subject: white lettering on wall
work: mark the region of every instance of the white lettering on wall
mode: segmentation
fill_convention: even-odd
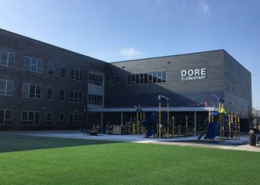
[[[207,74],[206,72],[206,68],[202,68],[200,69],[196,69],[182,70],[181,73],[181,79],[182,81],[191,80],[201,80],[206,79]]]

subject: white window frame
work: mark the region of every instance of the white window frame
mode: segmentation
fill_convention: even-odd
[[[47,67],[47,71],[48,75],[52,75],[53,76],[54,75],[55,65],[54,67],[54,62],[48,62]],[[52,73],[48,73],[50,72],[49,69],[49,65],[52,65],[52,72],[54,73],[50,74]]]
[[[63,112],[59,112],[59,125],[63,125],[64,125],[65,119],[64,120],[65,116],[65,113]],[[63,120],[60,120],[60,115],[63,114]],[[62,121],[62,124],[61,123]]]
[[[73,98],[71,102],[71,97],[68,98],[70,99],[70,103],[77,103],[82,104],[84,101],[83,91],[80,91],[70,90],[69,97],[71,93],[72,91],[73,93]],[[79,96],[80,98],[79,94],[81,93],[82,95],[82,102],[79,102]],[[75,101],[76,98],[74,97],[76,97],[75,94],[78,93],[78,102]]]
[[[12,97],[14,93],[14,81],[2,79],[0,79],[0,80],[5,81],[5,92],[4,90],[5,94],[0,94],[0,96],[8,96]],[[7,88],[8,90],[7,86],[8,82],[11,82],[13,87],[11,88],[13,88],[12,95],[8,95],[7,92]]]
[[[51,87],[47,87],[47,100],[51,101],[52,99],[53,101],[53,96],[54,92],[53,94],[53,88]],[[51,89],[52,89],[51,99],[48,98],[49,94],[48,90]]]
[[[66,65],[61,65],[60,70],[60,77],[65,78],[66,76]],[[62,69],[64,66],[65,70],[64,76],[62,76]]]
[[[84,71],[78,68],[74,68],[72,67],[70,71],[70,79],[73,80],[84,82]],[[75,79],[76,75],[76,71],[78,71],[79,79]],[[71,72],[72,68],[74,71],[74,75],[72,79]],[[80,72],[82,72],[82,81],[80,78]]]
[[[51,125],[53,119],[53,115],[52,112],[49,111],[45,113],[45,122],[47,122],[45,123],[50,122]],[[46,115],[51,114],[51,120],[46,119],[49,117]]]
[[[83,124],[83,114],[82,113],[69,113],[69,125],[80,125],[82,122]],[[80,114],[82,119],[81,121],[77,121],[79,120],[76,121],[75,119],[76,115],[78,120],[79,116]],[[72,124],[71,124],[70,115],[74,115],[71,117],[73,117]]]
[[[3,124],[0,124],[1,125],[12,125],[12,119],[13,113],[12,115],[12,110],[8,109],[0,109],[0,111],[4,111]],[[11,119],[6,119],[6,111],[10,111],[11,113]],[[6,124],[6,121],[10,121],[10,124]]]
[[[43,73],[43,60],[41,59],[36,58],[28,56],[25,56],[24,58],[24,62],[23,69],[26,71],[34,72],[39,73]],[[30,65],[29,68],[31,69],[25,69],[24,65],[25,67],[25,58],[28,57],[30,61]],[[32,60],[35,59],[36,61],[36,71],[34,71],[30,68],[32,68]],[[40,60],[42,63],[42,68],[40,68],[38,67],[39,63]],[[40,71],[37,70],[40,69]]]
[[[39,111],[34,111],[26,110],[22,110],[21,113],[21,122],[23,122],[23,121],[27,123],[25,124],[20,123],[22,124],[21,125],[25,126],[40,125],[41,121],[41,112]],[[34,117],[33,120],[33,124],[28,124],[29,118],[29,112],[33,112],[34,115],[32,116]],[[35,116],[36,118],[35,114],[38,113],[39,113],[39,124],[35,124]],[[26,120],[23,119],[23,112],[27,112],[27,116]]]
[[[61,89],[60,88],[59,97],[60,102],[65,102],[65,93],[66,95],[65,90],[66,89]],[[60,94],[61,90],[63,90],[64,92],[64,100],[61,100],[61,98]]]
[[[33,84],[27,83],[23,83],[22,89],[23,97],[23,98],[38,99],[42,99],[42,86],[40,85]],[[32,84],[33,85],[35,86],[35,97],[34,98],[30,97],[30,89]],[[29,96],[27,97],[25,97],[24,92],[24,84],[29,84],[28,94]],[[36,95],[37,87],[38,85],[41,89],[41,91],[40,98],[37,98]]]
[[[10,67],[14,67],[15,65],[15,63],[16,53],[7,51],[5,50],[0,50],[0,65],[3,66]],[[7,54],[7,62],[6,60],[7,65],[3,64],[2,63],[2,52],[6,52]],[[10,61],[9,62],[10,56],[10,54],[13,54],[14,56],[14,61],[13,66],[9,65]]]

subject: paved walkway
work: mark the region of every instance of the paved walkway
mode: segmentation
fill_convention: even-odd
[[[241,136],[241,140],[225,140],[224,142],[218,141],[214,141],[198,140],[197,137],[185,137],[165,138],[161,139],[155,138],[144,138],[144,135],[106,135],[90,136],[82,133],[78,131],[14,131],[8,133],[14,133],[14,134],[34,136],[49,137],[67,138],[82,139],[102,140],[117,141],[139,143],[160,144],[167,145],[188,146],[192,147],[213,148],[231,150],[249,151],[254,152],[260,152],[260,147],[255,147],[249,146],[248,141],[249,135]]]

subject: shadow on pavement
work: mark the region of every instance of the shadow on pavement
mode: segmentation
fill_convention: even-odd
[[[62,148],[61,147],[82,146],[92,145],[105,144],[109,144],[120,143],[117,141],[110,141],[94,140],[80,139],[60,138],[42,137],[32,136],[28,136],[13,134],[7,134],[3,133],[5,134],[0,134],[0,153],[18,151],[34,150],[39,149]]]

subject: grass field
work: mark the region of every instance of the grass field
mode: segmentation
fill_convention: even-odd
[[[48,138],[11,135],[0,133],[0,185],[8,184],[13,185],[17,184],[26,185],[34,184],[40,185],[80,184],[94,185],[98,184],[107,185],[118,185],[122,184],[127,185],[131,184],[136,185],[140,184],[144,185],[175,184],[226,184],[230,185],[249,184],[260,184],[260,153],[224,150],[174,146],[147,144],[139,144],[72,139]]]

